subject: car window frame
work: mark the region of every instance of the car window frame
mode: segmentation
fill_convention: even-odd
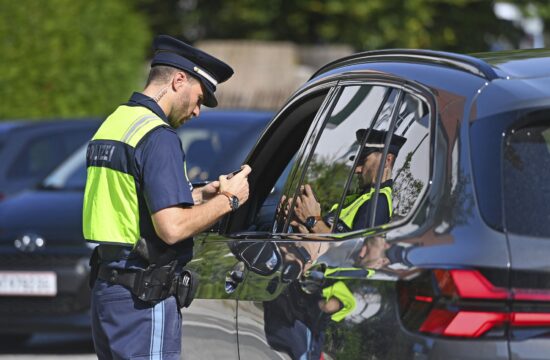
[[[369,222],[370,226],[364,229],[335,234],[334,227],[337,222],[345,200],[345,196],[352,181],[353,173],[350,173],[337,210],[335,214],[335,220],[330,233],[324,234],[314,234],[318,236],[332,236],[337,235],[337,239],[351,237],[359,233],[363,233],[376,234],[389,231],[407,224],[418,210],[429,192],[434,174],[434,161],[433,161],[435,141],[435,127],[437,119],[436,102],[431,92],[425,87],[402,81],[392,81],[386,82],[382,80],[375,81],[361,80],[354,79],[349,81],[341,81],[337,84],[341,92],[344,87],[361,85],[368,86],[382,86],[390,89],[376,114],[377,119],[389,95],[394,90],[398,92],[394,107],[392,109],[391,118],[388,132],[391,136],[387,136],[381,163],[380,166],[373,196],[373,201],[374,205]],[[423,102],[428,107],[429,121],[429,127],[428,131],[429,143],[428,175],[426,184],[419,195],[416,205],[412,208],[405,217],[394,222],[374,226],[376,210],[376,203],[379,195],[382,175],[382,170],[385,164],[386,156],[388,152],[390,139],[396,129],[395,125],[399,114],[399,109],[408,93]],[[290,233],[287,231],[290,220],[288,218],[285,231],[278,235],[296,236],[297,235],[307,236],[307,234]],[[303,182],[303,176],[309,162],[303,167],[301,183]],[[308,157],[308,161],[311,157],[315,148],[312,148]],[[370,125],[369,134],[372,129],[376,121]],[[298,192],[298,185],[295,188],[295,196]],[[338,98],[336,98],[331,106],[333,107]],[[353,165],[356,165],[357,157]],[[419,144],[424,141],[422,139]],[[324,128],[324,121],[322,125]]]
[[[244,239],[289,241],[316,240],[322,239],[326,241],[342,241],[353,238],[377,235],[388,232],[397,228],[404,227],[413,219],[428,197],[431,191],[433,179],[435,175],[434,158],[434,152],[436,140],[436,130],[439,119],[439,113],[435,96],[429,87],[419,83],[387,74],[363,73],[349,73],[331,76],[327,81],[331,80],[333,89],[340,89],[344,86],[359,85],[382,86],[401,90],[403,94],[408,93],[419,99],[428,107],[429,117],[429,148],[428,181],[415,205],[406,216],[398,221],[369,228],[342,233],[316,234],[309,234],[281,232],[261,232],[235,231],[234,223],[240,214],[231,214],[224,218],[219,234],[236,239]],[[289,177],[301,176],[305,169],[302,162],[300,167],[290,173]],[[277,119],[291,104],[303,97],[300,96],[291,100],[273,119]],[[305,138],[297,154],[303,159],[306,149]],[[306,135],[309,143],[314,130],[311,126]],[[313,91],[317,90],[314,83],[308,90]],[[320,118],[315,125],[315,130],[318,130]],[[334,93],[330,103],[327,107],[334,103]],[[342,210],[340,203],[338,211]],[[396,109],[402,104],[398,103]],[[296,185],[293,190],[297,191]],[[255,151],[256,146],[251,153]]]

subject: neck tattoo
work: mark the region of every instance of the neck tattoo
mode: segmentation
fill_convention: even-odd
[[[164,88],[160,90],[153,98],[156,102],[160,102],[159,101],[167,92],[167,88]]]

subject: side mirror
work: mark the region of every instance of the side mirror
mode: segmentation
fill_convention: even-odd
[[[282,260],[279,250],[274,243],[267,241],[257,241],[253,242],[249,241],[238,241],[233,244],[233,251],[238,259],[242,261],[249,270],[263,276],[267,276],[276,272],[280,267]]]

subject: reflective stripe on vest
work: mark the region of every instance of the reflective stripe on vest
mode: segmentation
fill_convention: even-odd
[[[143,137],[155,128],[168,125],[150,110],[143,107],[133,107],[122,105],[105,120],[92,139],[88,147],[87,158],[87,179],[84,197],[83,212],[83,228],[84,238],[88,241],[111,244],[134,245],[140,237],[138,196],[136,190],[136,178],[134,160],[134,151],[136,146]]]
[[[353,295],[343,281],[338,281],[332,285],[325,288],[321,291],[326,302],[333,297],[337,298],[343,305],[343,308],[331,315],[331,319],[336,322],[338,322],[342,320],[355,309],[356,305],[356,301]]]
[[[340,214],[339,220],[341,220],[349,229],[353,229],[353,225],[355,221],[355,217],[358,211],[363,204],[370,200],[373,194],[375,189],[373,187],[369,192],[364,194],[360,196],[349,205],[343,208]],[[387,186],[380,189],[380,193],[385,195],[388,202],[389,213],[390,219],[393,213],[392,204],[392,187]],[[330,211],[335,211],[339,204],[334,204]]]
[[[354,267],[346,268],[340,267],[335,268],[327,268],[324,273],[324,278],[337,279],[366,279],[371,277],[375,274],[374,270],[370,269]]]

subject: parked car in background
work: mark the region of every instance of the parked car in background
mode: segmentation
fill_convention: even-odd
[[[9,121],[0,123],[0,200],[28,188],[33,187],[82,144],[87,139],[92,135],[99,126],[100,121],[96,119],[68,119],[53,121]]]
[[[80,139],[79,148],[35,188],[8,199],[0,204],[0,337],[23,341],[35,332],[90,331],[88,278],[89,272],[88,260],[91,252],[82,235],[82,205],[86,176],[85,156],[87,141]],[[187,123],[177,130],[187,157],[187,169],[192,183],[216,180],[219,175],[238,169],[272,116],[270,112],[225,110],[221,111],[204,111],[199,118]],[[86,137],[91,139],[92,132]]]
[[[389,50],[356,54],[326,65],[295,93],[274,118],[245,162],[251,166],[249,202],[225,217],[219,231],[209,233],[194,244],[194,259],[187,265],[200,275],[200,284],[193,304],[182,312],[184,358],[229,359],[545,359],[550,352],[550,181],[550,50],[538,50],[483,54],[472,56],[422,50]],[[362,226],[356,228],[351,221],[360,212],[352,207],[361,196],[361,175],[356,171],[362,147],[375,148],[384,155],[369,193],[372,199],[383,196],[389,200],[391,221],[375,225],[374,200]],[[323,219],[301,220],[296,210],[306,202],[310,185]],[[276,182],[284,183],[283,191],[267,223],[262,211]],[[402,145],[396,157],[387,157],[397,134]],[[359,134],[384,134],[381,143]],[[316,232],[319,220],[328,230]],[[388,175],[393,181],[391,192],[386,185]]]

